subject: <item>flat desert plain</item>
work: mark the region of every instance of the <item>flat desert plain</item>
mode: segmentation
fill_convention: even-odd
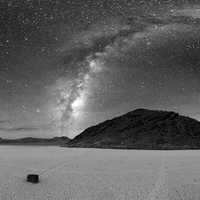
[[[92,149],[82,149],[54,147],[14,146],[0,146],[0,199],[3,200],[157,200],[200,200],[200,151],[154,151],[132,150],[114,150]],[[30,173],[36,173],[40,175],[40,183],[34,184],[26,182],[26,175]]]

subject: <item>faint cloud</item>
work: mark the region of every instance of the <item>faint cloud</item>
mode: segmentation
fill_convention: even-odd
[[[184,9],[176,11],[173,15],[176,16],[183,16],[190,17],[196,19],[200,18],[200,8],[186,8],[188,9]]]
[[[16,132],[21,132],[34,131],[49,130],[52,128],[47,125],[42,125],[37,127],[35,126],[31,126],[31,125],[29,126],[13,127],[1,127],[0,129],[1,131]]]
[[[8,124],[12,122],[9,120],[0,120],[0,124]]]

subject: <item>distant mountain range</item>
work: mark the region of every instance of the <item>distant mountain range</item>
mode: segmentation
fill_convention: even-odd
[[[30,137],[15,139],[4,139],[0,138],[0,145],[56,145],[58,146],[63,145],[69,142],[71,140],[67,137],[62,136],[62,137],[45,138],[36,138]]]
[[[187,117],[179,115],[178,113],[166,111],[161,111],[142,109],[137,109],[123,115],[107,121],[101,123],[95,126],[90,127],[77,136],[72,140],[68,142],[67,147],[74,147],[97,148],[108,148],[131,149],[200,149],[200,122],[194,119]]]
[[[88,128],[72,140],[67,137],[41,138],[34,138],[30,137],[15,139],[4,139],[0,138],[0,145],[53,145],[69,147],[94,148],[136,149],[162,149],[160,150],[169,149],[200,149],[200,122],[192,118],[183,116],[171,111],[162,111],[143,109],[137,109],[123,115],[101,123],[92,127]]]

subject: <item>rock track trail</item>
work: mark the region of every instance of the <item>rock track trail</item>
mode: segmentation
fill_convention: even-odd
[[[0,181],[0,200],[17,200],[30,199],[45,200],[47,199],[52,200],[56,198],[59,200],[67,199],[74,200],[80,200],[81,198],[85,200],[98,199],[127,200],[153,200],[198,199],[198,182],[196,182],[189,188],[190,185],[183,189],[188,192],[188,188],[197,193],[190,195],[191,198],[186,198],[182,197],[181,189],[177,189],[179,193],[171,193],[174,185],[169,184],[174,175],[173,170],[186,170],[179,167],[180,164],[183,159],[177,160],[173,157],[169,157],[167,152],[162,152],[158,154],[153,152],[149,152],[154,157],[144,157],[141,160],[139,156],[134,160],[133,154],[130,155],[126,165],[124,164],[119,168],[117,167],[113,169],[109,161],[105,167],[88,164],[90,158],[86,154],[71,156],[63,156],[55,162],[40,166],[34,169],[31,164],[31,169],[23,166],[16,166],[9,164],[7,170],[6,164],[2,165],[6,173],[1,173],[1,179],[5,181]],[[41,184],[32,185],[26,182],[26,174],[33,171],[41,176]],[[118,153],[124,155],[124,152],[117,152],[116,160],[118,158]],[[118,184],[117,180],[124,182],[124,185]],[[174,169],[174,161],[179,162]],[[182,171],[177,176],[185,175]],[[140,155],[141,152],[133,152]],[[113,152],[110,156],[113,160]],[[85,194],[88,190],[91,194]],[[95,161],[99,163],[99,158]],[[94,159],[96,158],[96,154],[94,154]],[[184,195],[188,197],[189,193]],[[139,165],[136,161],[140,161]],[[87,170],[89,166],[91,170]],[[121,172],[117,170],[121,168]],[[125,175],[128,179],[124,179]],[[103,193],[106,195],[104,199]],[[81,161],[78,160],[84,157]],[[129,180],[129,174],[131,178]]]
[[[13,185],[13,183],[17,183],[14,185],[24,191],[23,188],[26,188],[26,183],[25,185],[26,179],[25,181],[26,177],[24,177],[15,175],[10,177],[9,177],[5,183],[0,186],[0,200],[16,200],[18,199],[14,191],[11,192],[10,189]],[[58,170],[62,170],[70,164],[68,162],[67,159],[63,162],[63,161],[49,167],[40,171],[38,171],[40,178],[46,178],[57,172]],[[96,176],[95,178],[96,180],[97,181],[103,184],[104,184],[107,182],[101,178]],[[112,187],[108,187],[107,189],[111,192],[115,193],[116,192],[118,188],[113,187],[113,184]],[[80,173],[82,172],[75,172],[71,171],[71,173],[77,173],[81,175],[84,175]],[[24,179],[23,181],[21,180]]]
[[[1,185],[0,186],[0,200],[15,200],[15,193],[10,191],[9,190],[10,185],[11,187],[11,183],[13,183],[17,181],[18,180],[17,186],[21,185],[22,186],[24,184],[25,180],[26,177],[24,177],[15,175],[10,177],[9,177],[5,183]],[[43,176],[48,177],[50,174],[51,173],[63,168],[66,166],[66,160],[65,162],[61,162],[46,169],[45,169],[40,172],[39,173],[40,176]],[[26,172],[23,174],[26,175]],[[24,181],[21,180],[24,179]]]
[[[147,199],[145,200],[169,200],[168,192],[167,179],[168,172],[167,171],[167,166],[166,159],[164,156],[161,162],[161,166],[158,174],[158,177],[155,183],[154,187],[150,193],[149,192]]]

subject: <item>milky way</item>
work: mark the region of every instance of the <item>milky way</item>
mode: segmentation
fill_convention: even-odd
[[[32,136],[49,137],[63,135],[73,137],[89,126],[140,107],[158,109],[173,110],[200,120],[200,91],[199,87],[200,79],[200,6],[197,1],[161,1],[157,0],[145,1],[124,0],[98,1],[87,0],[83,1],[76,0],[35,1],[29,0],[19,1],[6,0],[8,1],[0,1],[0,60],[0,114],[0,137],[13,137]]]

